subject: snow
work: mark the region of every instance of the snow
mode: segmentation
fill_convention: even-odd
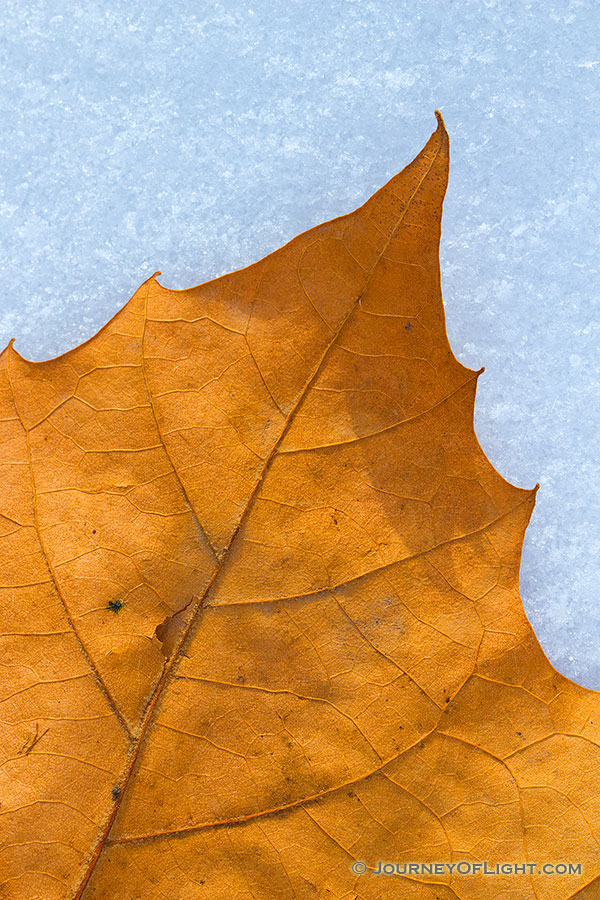
[[[592,0],[399,2],[395,0],[265,0],[212,3],[103,0],[4,0],[0,12],[2,147],[0,345],[15,337],[19,352],[37,360],[65,351],[94,333],[156,268],[167,287],[186,287],[256,260],[305,228],[354,208],[415,155],[435,126],[434,107],[442,110],[452,141],[451,177],[443,222],[442,272],[449,333],[456,355],[471,368],[487,367],[479,383],[476,422],[479,439],[495,467],[519,486],[542,485],[524,549],[521,586],[525,606],[547,655],[564,674],[600,689],[600,609],[598,477],[598,335],[599,63],[591,38],[600,23],[600,7]]]

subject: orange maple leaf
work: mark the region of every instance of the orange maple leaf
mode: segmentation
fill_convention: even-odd
[[[600,897],[599,698],[553,670],[524,615],[517,587],[521,545],[536,493],[509,485],[487,460],[473,432],[473,412],[477,375],[456,361],[446,338],[438,261],[441,213],[448,171],[448,138],[439,113],[437,129],[416,159],[356,211],[307,231],[259,263],[189,290],[169,291],[152,276],[95,338],[43,364],[26,361],[10,346],[0,355],[2,664],[1,713],[0,897],[10,900],[497,900],[593,900]]]

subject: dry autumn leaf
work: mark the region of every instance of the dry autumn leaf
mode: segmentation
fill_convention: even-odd
[[[2,664],[1,707],[0,897],[5,900],[560,900],[600,898],[600,697],[557,674],[542,652],[523,611],[517,587],[521,545],[536,493],[509,485],[488,462],[473,433],[473,412],[477,375],[454,358],[445,333],[438,258],[441,212],[448,171],[448,138],[439,114],[438,128],[415,160],[355,212],[312,229],[255,265],[186,291],[172,291],[150,278],[95,338],[54,360],[32,364],[10,346],[0,355]],[[537,864],[539,869],[492,875],[442,870],[376,876],[378,863],[450,863]],[[542,874],[543,864],[580,863],[580,871]]]

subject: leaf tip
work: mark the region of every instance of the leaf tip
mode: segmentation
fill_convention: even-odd
[[[146,285],[153,281],[154,280],[156,280],[157,276],[162,275],[161,270],[156,270],[153,274],[148,277],[142,284],[141,286]]]
[[[438,123],[437,130],[438,130],[446,135],[447,131],[443,117],[439,109],[435,109],[434,112]]]
[[[21,353],[16,349],[14,345],[16,340],[14,337],[9,340],[4,352],[8,354],[14,354],[17,358],[26,362],[31,362],[24,357],[23,357]]]

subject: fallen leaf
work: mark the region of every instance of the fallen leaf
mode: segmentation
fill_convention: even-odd
[[[575,685],[551,667],[527,622],[517,590],[521,545],[536,493],[509,485],[487,460],[473,432],[473,408],[478,374],[457,362],[446,339],[438,258],[441,213],[448,168],[448,138],[440,115],[437,129],[416,159],[355,212],[309,230],[257,264],[189,290],[168,290],[152,276],[95,338],[54,360],[30,363],[9,346],[0,357],[2,639],[0,896],[5,900],[379,900],[534,900],[600,897],[600,705],[598,694]],[[538,864],[538,870],[490,876],[456,871],[374,875],[379,864],[459,863]],[[542,865],[581,864],[579,873],[542,874]]]

